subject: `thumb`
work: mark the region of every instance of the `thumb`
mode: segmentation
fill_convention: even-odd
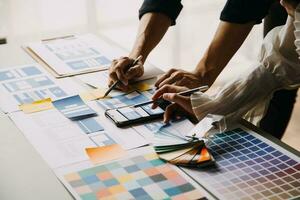
[[[173,102],[177,104],[181,107],[188,112],[192,114],[193,112],[189,97],[185,97],[180,95],[176,93],[166,93],[164,94],[163,95],[163,99],[167,100],[168,101]]]
[[[175,93],[164,93],[162,97],[164,97],[162,98],[168,101],[180,104],[180,95],[179,95]]]

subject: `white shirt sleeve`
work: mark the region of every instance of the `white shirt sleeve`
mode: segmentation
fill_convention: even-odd
[[[260,62],[256,66],[252,72],[230,83],[224,87],[218,92],[213,95],[209,96],[203,93],[196,93],[191,96],[191,101],[195,115],[196,115],[199,121],[208,114],[212,114],[225,115],[227,122],[232,122],[243,117],[253,122],[263,116],[267,105],[274,91],[284,88],[289,89],[298,87],[300,83],[300,64],[294,43],[295,39],[294,32],[295,28],[294,27],[292,18],[288,18],[287,24],[285,26],[276,28],[267,35],[262,46]]]

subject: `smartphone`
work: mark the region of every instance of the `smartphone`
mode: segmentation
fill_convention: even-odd
[[[127,106],[114,109],[109,109],[105,111],[105,116],[112,120],[116,125],[118,127],[123,127],[139,123],[149,122],[149,121],[157,119],[162,118],[164,113],[164,109],[167,105],[160,106],[155,109],[152,109],[152,104],[146,104],[148,105],[136,106]]]

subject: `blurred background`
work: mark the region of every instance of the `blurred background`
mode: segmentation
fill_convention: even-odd
[[[136,35],[138,23],[138,10],[143,0],[42,0],[0,0],[0,41],[7,40],[7,45],[18,46],[27,42],[53,37],[91,32],[107,37],[125,49],[130,50]],[[219,22],[219,15],[226,1],[224,0],[203,0],[199,1],[191,0],[183,0],[184,9],[182,11],[176,26],[170,28],[163,40],[150,56],[149,61],[164,70],[168,70],[172,67],[181,68],[187,70],[192,70],[204,52],[210,41],[214,33]],[[221,85],[235,77],[255,64],[262,40],[262,25],[257,25],[251,33],[247,40],[217,81],[215,86]],[[283,140],[300,151],[300,137],[298,133],[300,129],[299,121],[300,117],[300,105],[299,100],[294,110],[293,117]],[[12,58],[2,55],[0,46],[0,57],[4,63],[9,63]]]

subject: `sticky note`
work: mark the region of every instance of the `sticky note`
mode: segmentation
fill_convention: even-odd
[[[105,88],[97,88],[99,89],[94,89],[84,92],[83,92],[80,94],[81,98],[85,100],[86,101],[91,101],[104,98],[104,97],[105,93],[107,89]],[[108,96],[106,97],[105,98],[110,98],[112,97]]]
[[[68,97],[66,98],[54,101],[53,104],[58,110],[68,118],[74,120],[86,118],[96,115],[97,113],[87,105],[86,105],[80,97],[79,95],[75,95],[75,96]]]
[[[27,114],[32,113],[38,112],[46,110],[52,109],[54,108],[52,102],[51,98],[47,98],[42,100],[36,101],[32,103],[27,104],[23,104],[19,106],[20,110]]]
[[[106,146],[91,148],[86,148],[86,152],[90,159],[92,163],[97,164],[109,161],[123,157],[126,155],[126,151],[119,145],[117,144],[114,144]]]

